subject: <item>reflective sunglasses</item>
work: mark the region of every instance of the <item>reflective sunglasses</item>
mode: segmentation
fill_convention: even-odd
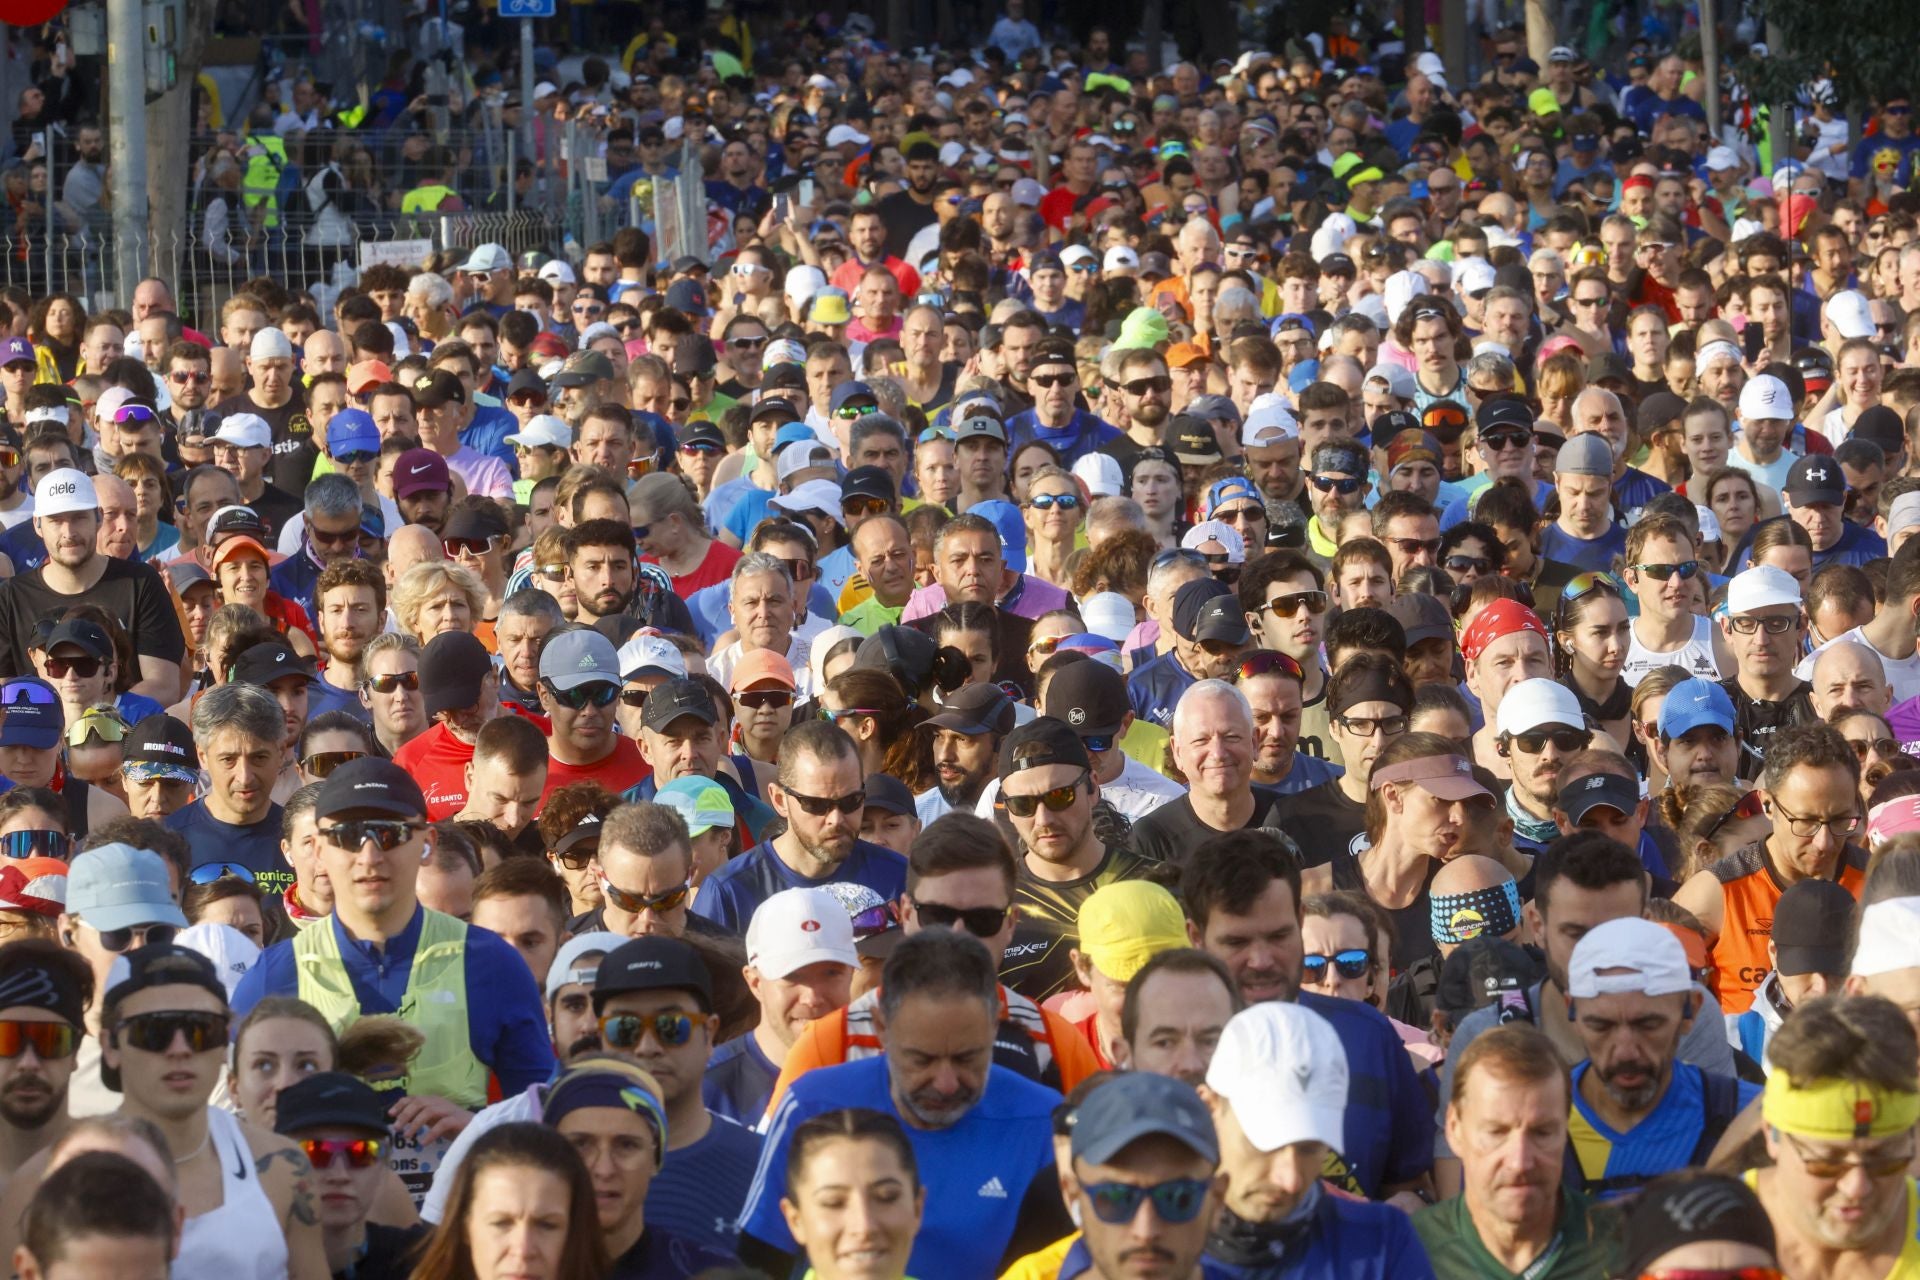
[[[771,690],[752,690],[735,695],[734,700],[739,706],[757,710],[776,709],[790,706],[794,700],[793,692],[781,689]]]
[[[842,718],[862,716],[877,717],[885,713],[878,709],[862,708],[848,708],[837,710],[822,707],[819,712],[820,718],[831,723],[836,723]]]
[[[368,753],[363,751],[343,750],[312,753],[299,762],[300,768],[317,779],[325,779],[336,769],[349,761],[365,757]]]
[[[650,1029],[661,1046],[669,1048],[683,1046],[692,1039],[694,1018],[686,1013],[659,1013],[650,1017],[628,1014],[609,1014],[601,1017],[599,1027],[603,1044],[608,1048],[628,1050],[638,1047],[645,1033]]]
[[[977,938],[990,938],[998,934],[1004,925],[1008,908],[956,908],[943,905],[910,900],[923,925],[952,928],[957,925]]]
[[[680,444],[679,452],[700,455],[717,455],[724,452],[723,447],[708,441],[693,441]]]
[[[572,710],[579,711],[590,705],[599,708],[609,707],[621,694],[621,685],[605,681],[595,681],[565,690],[558,689],[550,679],[542,682],[555,701]]]
[[[690,884],[683,884],[659,894],[648,894],[625,890],[616,886],[601,872],[596,878],[608,900],[621,910],[635,914],[648,911],[661,914],[675,910],[685,903],[692,890]]]
[[[356,1139],[302,1139],[300,1145],[315,1169],[329,1169],[336,1158],[343,1158],[348,1166],[355,1169],[366,1169],[375,1165],[382,1156],[383,1144],[378,1138]]]
[[[1550,743],[1563,754],[1569,754],[1584,749],[1591,743],[1592,732],[1582,729],[1563,728],[1514,734],[1507,739],[1525,754],[1538,755]]]
[[[65,678],[71,673],[82,679],[91,679],[98,675],[102,666],[102,659],[90,656],[69,658],[49,656],[44,662],[49,677],[56,680]]]
[[[177,1038],[184,1036],[189,1052],[196,1054],[225,1049],[228,1043],[231,1019],[229,1014],[198,1011],[159,1011],[130,1016],[115,1028],[118,1041],[125,1046],[151,1053],[169,1052]]]
[[[1317,616],[1325,613],[1330,606],[1330,599],[1326,591],[1315,590],[1287,594],[1268,600],[1260,607],[1261,611],[1269,612],[1278,617],[1295,617],[1303,607],[1312,615]]]
[[[892,903],[882,903],[853,914],[852,921],[854,936],[858,940],[884,933],[899,926],[898,913]]]
[[[1031,508],[1045,512],[1056,507],[1064,511],[1078,510],[1082,502],[1077,494],[1043,495],[1031,497],[1028,504]]]
[[[1095,1216],[1105,1223],[1115,1225],[1131,1223],[1136,1217],[1142,1203],[1151,1200],[1156,1216],[1170,1224],[1183,1224],[1192,1221],[1205,1205],[1210,1183],[1203,1179],[1181,1178],[1146,1186],[1114,1182],[1098,1183],[1079,1183]]]
[[[1236,672],[1237,679],[1244,681],[1279,672],[1304,684],[1304,672],[1299,662],[1289,655],[1273,650],[1256,650],[1242,657]]]
[[[1329,962],[1340,978],[1355,979],[1363,977],[1370,971],[1372,960],[1370,951],[1366,949],[1349,949],[1330,954],[1310,954],[1302,957],[1303,979],[1309,982],[1325,982]]]
[[[125,720],[115,711],[105,708],[91,708],[80,715],[66,731],[66,742],[69,747],[85,746],[89,734],[97,735],[104,743],[117,743],[122,741],[130,730]]]
[[[0,1020],[0,1059],[16,1059],[30,1046],[41,1060],[62,1059],[72,1056],[77,1050],[80,1031],[70,1024],[63,1022]]]
[[[1838,1179],[1857,1167],[1876,1179],[1893,1177],[1903,1172],[1915,1156],[1912,1143],[1899,1153],[1882,1152],[1872,1157],[1857,1161],[1824,1157],[1808,1151],[1794,1135],[1783,1131],[1782,1135],[1798,1156],[1809,1174],[1817,1178]]]
[[[1113,750],[1117,742],[1115,735],[1081,735],[1081,741],[1090,754],[1097,755]]]
[[[478,557],[484,555],[492,546],[492,538],[457,537],[443,539],[443,548],[450,559],[457,558],[463,554]]]
[[[363,819],[350,820],[319,828],[317,834],[339,848],[356,852],[370,839],[381,851],[391,851],[406,843],[424,824],[396,820]]]
[[[128,404],[115,411],[113,420],[117,424],[126,424],[132,422],[153,422],[158,419],[154,410],[144,405],[136,404]]]
[[[836,809],[843,814],[852,815],[862,810],[866,802],[866,791],[861,789],[838,798],[827,798],[808,796],[782,787],[783,793],[810,816],[823,817]]]
[[[1423,416],[1423,425],[1444,443],[1453,443],[1468,426],[1467,412],[1459,406],[1448,403],[1430,406]]]
[[[250,883],[256,883],[256,876],[252,870],[240,864],[231,862],[209,862],[193,867],[189,874],[190,882],[197,885],[209,884],[221,879],[230,877],[240,879]]]
[[[654,469],[654,459],[650,457],[630,458],[627,464],[627,471],[630,479],[636,479],[651,473]],[[683,410],[688,407],[690,402],[676,399],[672,403],[672,407],[677,410]]]
[[[1705,831],[1703,838],[1710,841],[1718,831],[1730,821],[1751,819],[1762,815],[1764,811],[1763,798],[1758,790],[1752,790],[1743,795]]]
[[[171,942],[178,932],[177,927],[167,924],[151,924],[97,932],[98,940],[104,950],[118,954],[136,946],[165,944]]]
[[[419,689],[419,678],[417,670],[410,672],[392,673],[374,676],[365,681],[363,687],[375,693],[390,694],[398,690],[413,691]]]
[[[20,460],[20,454],[18,450],[10,446],[0,446],[0,466],[10,467],[18,464]]]
[[[0,837],[0,855],[8,859],[23,859],[33,857],[49,857],[65,862],[71,857],[72,841],[68,834],[62,830],[41,829],[12,832]]]
[[[877,497],[859,496],[844,498],[842,504],[843,514],[848,517],[863,516],[871,516],[886,513],[889,504],[883,499]]]
[[[1642,563],[1631,565],[1630,567],[1659,581],[1666,581],[1677,575],[1684,581],[1694,579],[1700,568],[1698,561],[1690,560],[1679,563]]]
[[[1364,478],[1323,476],[1318,474],[1314,474],[1309,477],[1313,486],[1323,492],[1336,492],[1343,496],[1349,496],[1360,490],[1365,484]]]
[[[1003,793],[1008,812],[1016,817],[1031,818],[1042,804],[1052,812],[1063,812],[1073,804],[1089,775],[1087,771],[1083,771],[1081,776],[1069,783],[1032,796],[1015,796]]]

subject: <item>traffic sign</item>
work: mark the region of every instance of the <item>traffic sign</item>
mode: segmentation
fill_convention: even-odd
[[[499,13],[504,18],[522,18],[529,19],[552,18],[557,15],[556,0],[500,0]]]

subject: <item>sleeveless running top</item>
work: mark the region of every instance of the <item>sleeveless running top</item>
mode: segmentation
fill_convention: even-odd
[[[221,1168],[223,1200],[218,1209],[187,1219],[171,1274],[182,1277],[217,1277],[221,1280],[285,1280],[291,1261],[276,1209],[260,1183],[254,1156],[239,1121],[225,1111],[209,1108],[210,1147]]]
[[[1904,1211],[1905,1229],[1900,1250],[1890,1269],[1884,1273],[1883,1280],[1920,1280],[1920,1193],[1912,1176],[1906,1180],[1906,1201]],[[1742,1176],[1748,1187],[1757,1189],[1757,1171],[1749,1170]]]
[[[1691,676],[1718,681],[1723,673],[1719,670],[1713,644],[1713,624],[1708,617],[1695,617],[1692,637],[1678,649],[1662,652],[1646,648],[1640,640],[1636,630],[1630,629],[1630,647],[1622,671],[1622,678],[1628,686],[1636,686],[1651,671],[1669,665],[1684,667]]]
[[[1771,969],[1767,949],[1776,908],[1785,888],[1760,846],[1752,846],[1711,863],[1709,870],[1720,883],[1723,898],[1722,925],[1709,957],[1713,961],[1707,982],[1728,1015],[1742,1013],[1751,1007],[1755,991]],[[1850,844],[1843,850],[1836,880],[1858,898],[1864,879],[1867,855],[1860,847]]]

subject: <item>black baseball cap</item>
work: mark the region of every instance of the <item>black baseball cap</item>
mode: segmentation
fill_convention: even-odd
[[[464,405],[467,400],[465,388],[456,375],[449,370],[442,368],[423,375],[416,380],[412,389],[413,398],[419,407],[440,407],[450,403]]]
[[[879,628],[862,642],[856,650],[854,664],[856,668],[871,668],[889,671],[902,681],[910,697],[918,690],[925,688],[931,680],[938,647],[933,638],[914,628],[900,625],[890,625]]]
[[[43,644],[37,646],[49,653],[59,645],[70,644],[82,649],[97,659],[104,660],[111,658],[114,652],[111,640],[105,631],[98,623],[86,618],[70,618],[51,627]]]
[[[1457,946],[1442,965],[1434,1000],[1435,1006],[1456,1028],[1466,1015],[1493,1002],[1506,992],[1525,993],[1544,976],[1544,965],[1522,946],[1494,935],[1482,935]]]
[[[1163,433],[1163,445],[1180,463],[1188,465],[1205,465],[1220,461],[1222,454],[1218,438],[1208,420],[1189,414],[1179,414],[1169,419]]]
[[[630,940],[603,956],[593,982],[592,999],[595,1012],[600,1013],[611,996],[630,992],[675,989],[691,991],[699,997],[705,1010],[711,1012],[713,1005],[712,978],[698,953],[684,940],[658,935],[648,935]]]
[[[705,419],[699,419],[685,425],[678,430],[678,444],[682,447],[697,443],[704,443],[725,449],[726,441],[717,424]]]
[[[710,726],[716,722],[717,714],[713,699],[706,687],[694,680],[682,678],[670,680],[651,691],[647,696],[642,717],[644,727],[656,733],[663,732],[676,720],[690,715]]]
[[[348,761],[328,775],[316,802],[315,818],[324,819],[351,812],[366,812],[407,819],[420,819],[426,816],[427,804],[418,782],[402,768],[389,760],[368,756]]]
[[[1104,737],[1118,734],[1130,707],[1127,697],[1125,677],[1101,661],[1089,660],[1069,664],[1053,674],[1047,687],[1043,705],[1043,716],[1064,723],[1074,734],[1084,737]]]
[[[311,663],[296,652],[283,640],[275,639],[250,646],[234,659],[231,677],[233,683],[267,687],[274,681],[290,677],[312,678],[313,672]]]
[[[901,781],[888,774],[873,774],[865,779],[866,809],[877,809],[899,816],[913,816],[918,813],[915,799],[909,788]]]
[[[1206,577],[1186,582],[1176,592],[1173,604],[1173,623],[1175,632],[1182,638],[1196,642],[1208,640],[1244,644],[1251,638],[1245,616],[1231,588],[1216,578]]]
[[[494,506],[483,507],[474,506],[457,509],[447,520],[441,535],[444,540],[493,538],[506,535],[508,531],[506,519]]]
[[[169,778],[182,781],[197,781],[199,765],[197,750],[190,728],[182,721],[165,713],[153,713],[134,724],[123,742],[123,769],[129,770],[136,779]]]
[[[1846,945],[1856,904],[1851,892],[1832,880],[1810,879],[1796,882],[1783,893],[1774,910],[1771,936],[1776,952],[1775,971],[1788,976],[1811,974],[1841,975],[1847,971]]]
[[[419,681],[425,713],[430,716],[440,711],[464,709],[476,705],[480,699],[483,681],[493,670],[490,656],[482,643],[469,632],[449,631],[434,636],[423,649],[419,661]]]
[[[1063,764],[1082,769],[1091,769],[1092,763],[1088,750],[1076,732],[1064,722],[1050,716],[1042,716],[1013,730],[1003,741],[998,760],[998,775],[1002,782],[1021,771],[1053,764]],[[1092,666],[1097,664],[1090,662],[1072,664],[1076,666]]]
[[[1593,773],[1560,786],[1553,805],[1567,814],[1571,822],[1577,826],[1592,809],[1603,806],[1611,808],[1624,816],[1631,815],[1637,807],[1641,798],[1636,784],[1629,779],[1610,773]]]
[[[509,400],[519,395],[530,393],[537,395],[542,401],[550,397],[546,383],[535,370],[524,368],[514,373],[509,383],[506,395]]]
[[[327,1127],[348,1128],[383,1137],[389,1129],[388,1102],[359,1077],[340,1071],[327,1071],[300,1078],[280,1091],[276,1100],[275,1131],[283,1135],[294,1135],[305,1130]]]
[[[223,508],[216,512],[210,522],[207,536],[210,543],[221,536],[242,534],[264,540],[266,533],[266,527],[260,516],[250,507],[236,505]]]
[[[1502,395],[1482,401],[1475,415],[1476,430],[1482,434],[1502,427],[1532,430],[1535,425],[1535,416],[1524,401],[1510,395]],[[1417,428],[1419,423],[1412,414],[1397,410]]]
[[[862,466],[849,471],[841,486],[843,499],[857,497],[872,497],[891,503],[897,498],[896,487],[891,473],[878,466]]]
[[[939,713],[924,722],[927,726],[971,736],[1010,733],[1016,720],[1013,700],[996,684],[982,683],[963,687],[949,696]]]

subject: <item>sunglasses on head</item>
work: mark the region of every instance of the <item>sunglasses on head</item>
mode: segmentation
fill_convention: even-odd
[[[41,1061],[72,1057],[77,1050],[80,1031],[70,1024],[63,1022],[0,1020],[0,1059],[17,1059],[30,1047]]]
[[[1089,774],[1084,770],[1082,775],[1069,783],[1032,796],[1016,796],[1003,792],[1008,812],[1015,817],[1032,818],[1041,804],[1053,812],[1062,812],[1072,806]]]
[[[1305,955],[1302,961],[1303,977],[1307,982],[1325,982],[1328,965],[1332,965],[1335,972],[1342,978],[1354,979],[1366,976],[1371,967],[1371,952],[1365,949],[1348,949],[1331,954]]]
[[[64,862],[70,858],[72,842],[67,833],[59,830],[44,829],[16,831],[0,837],[0,855],[8,859],[23,859],[33,857],[50,857]]]
[[[823,817],[836,810],[844,814],[850,815],[860,812],[866,804],[866,793],[863,788],[838,798],[824,798],[805,795],[782,787],[783,793],[809,815],[815,817]],[[839,715],[856,714],[852,712],[831,713],[827,718],[831,719]]]
[[[319,836],[340,849],[358,851],[370,840],[382,851],[391,851],[406,843],[423,824],[399,820],[364,819],[346,821],[318,828]]]
[[[383,1144],[378,1138],[355,1139],[305,1139],[299,1143],[314,1168],[323,1170],[331,1167],[336,1158],[343,1159],[349,1167],[356,1169],[370,1168],[380,1160],[383,1152]]]
[[[638,1047],[648,1030],[663,1047],[671,1048],[685,1045],[691,1040],[695,1021],[690,1014],[666,1012],[648,1016],[625,1014],[608,1014],[601,1017],[599,1025],[602,1042],[607,1048],[630,1050]]]
[[[648,894],[625,890],[613,885],[603,871],[597,877],[599,885],[609,901],[621,910],[634,914],[650,911],[658,914],[674,911],[686,902],[692,891],[691,884],[683,884],[659,894]]]
[[[228,1043],[231,1019],[229,1014],[198,1011],[156,1011],[132,1016],[120,1022],[115,1030],[118,1043],[144,1052],[163,1053],[171,1050],[177,1038],[184,1037],[189,1052],[196,1054],[225,1049]]]
[[[236,878],[251,883],[257,883],[254,871],[240,864],[231,862],[209,862],[194,867],[189,874],[190,883],[200,885],[209,884],[224,878]]]
[[[390,694],[398,690],[413,691],[419,689],[419,677],[417,671],[409,672],[391,673],[373,676],[366,680],[363,687],[375,693]]]
[[[595,681],[564,690],[560,689],[550,680],[544,680],[543,684],[556,702],[572,710],[578,711],[590,706],[601,708],[609,707],[620,695],[622,687],[612,682]]]
[[[1004,925],[1008,908],[979,907],[975,908],[958,908],[914,900],[910,900],[922,924],[926,926],[953,928],[957,925],[977,938],[990,938],[998,934]]]

